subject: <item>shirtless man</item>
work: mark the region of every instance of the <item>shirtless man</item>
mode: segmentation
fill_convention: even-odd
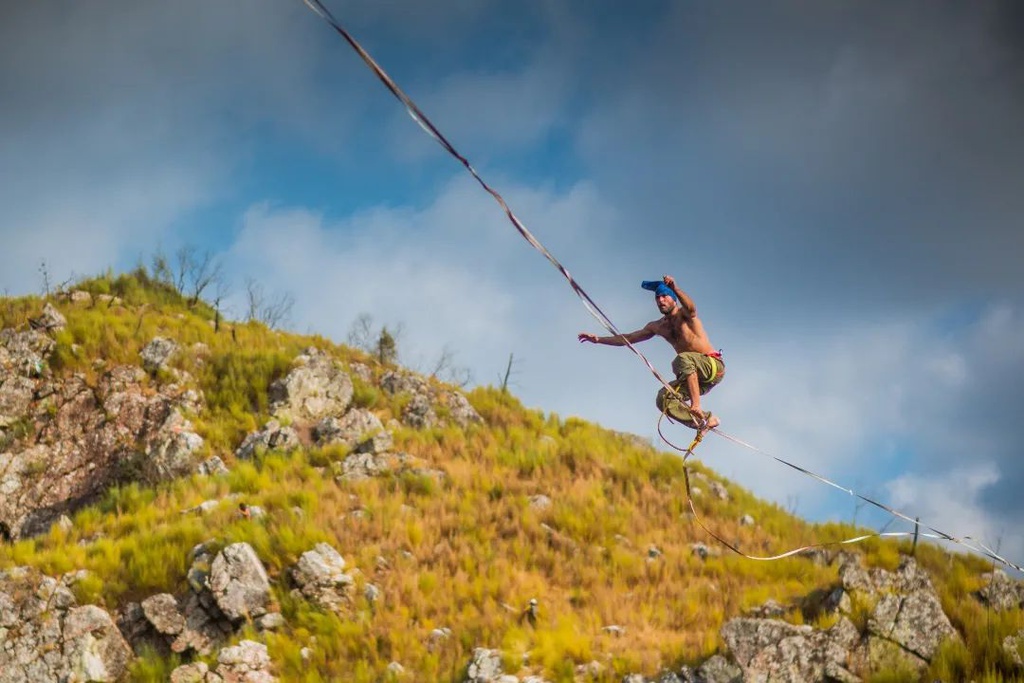
[[[720,382],[724,375],[725,367],[720,353],[714,349],[697,314],[695,305],[691,298],[678,287],[673,277],[665,275],[662,281],[644,281],[642,288],[654,291],[656,304],[663,317],[649,323],[639,330],[618,336],[601,337],[588,333],[579,333],[578,341],[613,346],[626,346],[626,339],[632,344],[648,340],[656,336],[664,338],[678,354],[671,365],[677,379],[670,383],[688,403],[663,388],[659,391],[656,401],[659,410],[693,428],[712,429],[720,424],[719,418],[701,409],[700,397]]]

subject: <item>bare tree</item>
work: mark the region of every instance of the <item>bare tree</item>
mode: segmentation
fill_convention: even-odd
[[[398,363],[398,353],[399,341],[403,332],[403,326],[399,324],[389,329],[386,325],[377,330],[371,315],[365,312],[358,315],[351,327],[347,336],[347,344],[375,357],[382,364]]]
[[[40,264],[39,269],[43,282],[44,297],[49,298],[51,291],[51,285],[49,271],[45,259],[43,259]]]
[[[214,322],[215,328],[215,332],[219,332],[222,315],[222,303],[231,293],[230,287],[222,278],[218,278],[214,283],[214,289],[212,293],[211,302],[215,312],[215,318]]]
[[[460,387],[465,387],[472,381],[473,377],[472,371],[467,367],[458,365],[454,362],[455,353],[447,343],[443,348],[439,356],[433,366],[430,376],[437,378]]]
[[[508,390],[510,379],[513,373],[514,363],[514,357],[513,353],[510,353],[507,365],[501,381],[501,386],[500,388],[502,393],[508,393]]]
[[[192,247],[183,247],[179,252],[179,262],[181,270],[179,274],[183,289],[178,290],[188,297],[189,306],[195,306],[209,287],[220,285],[223,281],[223,269],[222,262],[206,250],[199,256]]]
[[[179,294],[184,295],[187,274],[190,271],[195,260],[195,248],[190,245],[186,245],[179,248],[175,254],[175,266],[172,271],[173,283],[174,288]]]
[[[260,322],[275,330],[290,320],[295,298],[289,293],[283,293],[269,299],[261,283],[257,282],[254,278],[246,277],[247,306],[247,320]]]
[[[348,345],[361,350],[367,353],[372,353],[376,335],[373,330],[373,320],[371,315],[365,312],[358,315],[351,327],[347,336],[347,341]]]

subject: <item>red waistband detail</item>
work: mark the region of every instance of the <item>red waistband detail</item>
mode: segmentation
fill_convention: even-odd
[[[706,353],[703,355],[721,360],[722,360],[722,353],[720,352],[709,352],[711,353]]]

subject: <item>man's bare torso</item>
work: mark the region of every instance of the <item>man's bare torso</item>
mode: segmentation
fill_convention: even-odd
[[[648,324],[646,329],[667,340],[677,353],[689,352],[708,353],[714,353],[715,349],[712,345],[699,318],[695,315],[687,315],[685,311],[678,310]]]

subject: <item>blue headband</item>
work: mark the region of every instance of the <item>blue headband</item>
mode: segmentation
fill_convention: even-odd
[[[672,289],[666,285],[663,281],[659,281],[644,281],[640,284],[642,288],[654,292],[656,296],[669,296],[679,304],[678,298]]]

